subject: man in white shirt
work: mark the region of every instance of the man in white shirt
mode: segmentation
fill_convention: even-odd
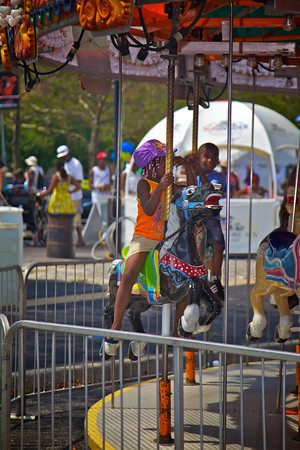
[[[38,164],[38,159],[34,156],[30,156],[26,159],[25,160],[26,165],[27,163],[28,169],[25,175],[26,178],[25,185],[29,187],[29,191],[33,194],[35,194],[39,191],[42,190],[43,186],[38,183],[40,177],[42,181],[42,185],[43,184],[44,174],[43,169]]]
[[[64,167],[67,173],[71,176],[77,180],[81,182],[83,179],[83,169],[82,165],[79,160],[73,157],[69,148],[65,145],[62,145],[57,148],[57,158],[63,158],[64,162]],[[76,229],[78,236],[78,240],[76,246],[84,246],[85,244],[82,235],[81,207],[81,202],[83,194],[81,189],[77,191],[70,194],[76,209]],[[70,184],[70,191],[75,187]]]

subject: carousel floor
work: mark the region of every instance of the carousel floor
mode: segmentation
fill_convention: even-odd
[[[240,369],[239,365],[228,366],[227,377],[226,438],[226,449],[241,449],[241,429],[243,428],[244,449],[264,449],[261,391],[261,364],[251,363],[243,367],[243,415],[244,427],[241,426],[240,409]],[[211,449],[220,447],[219,430],[220,421],[219,380],[219,367],[213,367],[202,371],[203,399],[203,442],[201,442],[200,425],[200,390],[199,385],[191,386],[184,386],[184,449],[193,450],[197,448]],[[131,450],[137,448],[148,450],[157,448],[156,440],[157,434],[156,403],[156,381],[149,381],[141,384],[140,447],[138,443],[138,385],[132,385],[123,389],[123,449]],[[88,416],[89,431],[88,435],[90,448],[95,449],[99,448],[114,449],[121,449],[121,411],[120,406],[121,396],[119,390],[114,397],[114,408],[111,407],[111,396],[106,397],[91,407]],[[282,427],[283,419],[282,414],[277,412],[277,397],[279,366],[279,361],[265,362],[265,406],[266,428],[266,448],[274,450],[284,448],[282,442]],[[298,415],[286,414],[285,419],[285,428],[286,432],[285,449],[300,449],[300,442],[296,440],[298,433]],[[292,392],[295,388],[295,364],[287,364],[286,379],[286,410],[297,410],[297,396]],[[172,410],[171,433],[174,438],[174,399],[172,399]],[[105,428],[102,428],[103,408],[105,408]],[[174,385],[171,379],[171,391],[174,392]],[[196,372],[196,382],[200,374]],[[105,429],[105,439],[102,438]]]

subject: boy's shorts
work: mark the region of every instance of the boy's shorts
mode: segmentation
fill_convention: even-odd
[[[220,245],[224,247],[225,249],[225,242],[223,233],[221,227],[221,222],[219,217],[215,217],[211,218],[205,218],[203,221],[207,230],[207,235],[209,240],[211,238],[213,239]]]
[[[130,247],[127,254],[126,259],[134,254],[142,252],[150,252],[160,241],[154,240],[138,235],[134,235],[130,243]]]

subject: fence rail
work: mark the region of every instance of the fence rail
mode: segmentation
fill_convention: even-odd
[[[172,417],[175,448],[182,449],[195,431],[191,430],[190,420],[196,420],[198,446],[202,447],[209,442],[219,443],[221,449],[226,442],[233,442],[243,448],[253,443],[254,438],[248,429],[255,424],[256,448],[274,448],[280,438],[280,449],[291,448],[292,439],[297,435],[297,418],[285,415],[286,404],[290,401],[287,389],[295,378],[295,364],[300,362],[300,355],[295,353],[200,341],[114,331],[98,328],[30,321],[17,321],[8,330],[5,318],[1,316],[2,337],[2,413],[1,448],[9,448],[11,441],[22,449],[30,436],[31,447],[43,448],[51,442],[52,447],[72,446],[76,440],[76,407],[78,403],[73,360],[74,337],[84,339],[80,368],[83,374],[80,404],[80,428],[82,433],[85,419],[85,438],[81,437],[86,449],[91,444],[90,440],[94,438],[96,425],[100,440],[110,442],[116,448],[159,448],[159,383],[162,371],[161,348],[169,348],[173,360],[172,395]],[[10,415],[12,406],[11,398],[12,380],[12,346],[16,336],[24,334],[25,330],[34,332],[37,380],[35,392],[31,394],[30,412],[37,416],[37,420],[28,424],[24,419],[24,411],[21,411],[21,423],[19,429],[11,431]],[[115,388],[119,391],[112,404],[112,398],[106,396],[110,393],[107,370],[111,363],[106,361],[104,352],[99,359],[98,372],[99,383],[96,391],[89,377],[91,360],[89,350],[91,340],[106,336],[120,340],[120,350],[115,371]],[[125,388],[126,365],[123,354],[125,345],[130,339],[155,346],[155,373],[152,384],[142,382],[143,358],[139,357],[135,365],[137,385],[132,389]],[[183,353],[186,349],[194,351],[199,361],[199,387],[184,387]],[[57,390],[56,367],[56,339],[61,336],[66,337],[67,364],[66,389]],[[43,372],[39,364],[40,341],[45,335],[49,336],[51,360],[50,387],[48,391],[43,391]],[[282,367],[281,414],[275,415],[276,399],[275,391],[280,367]],[[214,352],[218,366],[214,369],[202,369],[202,360],[204,352]],[[233,368],[226,366],[226,358],[233,354],[240,360]],[[25,398],[25,381],[22,376],[24,372],[21,367],[20,396]],[[101,400],[101,409],[95,422],[92,410]],[[157,443],[149,446],[149,435],[157,439]],[[128,416],[136,417],[127,430]],[[197,406],[189,406],[190,396]],[[246,364],[249,359],[255,360],[256,364]],[[62,423],[61,403],[63,404],[64,418]],[[270,383],[273,390],[270,395]],[[60,392],[62,400],[57,396]]]

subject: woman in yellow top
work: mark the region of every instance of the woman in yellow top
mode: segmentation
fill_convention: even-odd
[[[165,145],[155,139],[146,142],[136,149],[133,155],[134,160],[138,167],[142,168],[142,177],[137,186],[137,196],[138,206],[137,223],[126,259],[126,264],[120,285],[117,293],[114,311],[114,320],[111,329],[116,330],[120,330],[122,326],[123,315],[130,300],[132,288],[143,265],[149,252],[164,238],[164,219],[163,215],[164,207],[164,196],[165,190],[168,186],[172,185],[173,194],[183,186],[174,184],[174,178],[172,172],[165,174],[165,162],[166,150]],[[189,162],[181,157],[174,157],[174,166],[182,166],[186,169],[188,185],[196,184]],[[117,340],[106,338],[104,344],[104,350],[106,354],[112,356],[116,355],[119,344]]]
[[[52,193],[48,207],[48,213],[61,213],[68,214],[77,213],[72,199],[71,198],[70,194],[77,191],[81,189],[81,185],[80,182],[67,174],[64,168],[64,162],[58,158],[56,165],[56,173],[52,177],[49,188],[41,192],[36,196],[43,197]],[[70,191],[69,190],[70,184],[74,185],[76,187]]]

